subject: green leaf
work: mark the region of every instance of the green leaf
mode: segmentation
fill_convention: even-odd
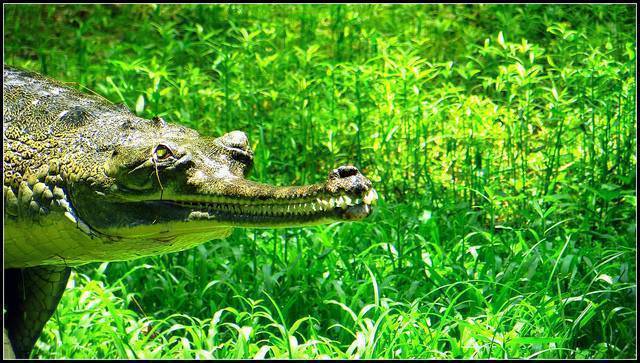
[[[498,43],[504,48],[506,48],[505,40],[504,39],[503,33],[504,32],[500,31],[497,38]]]

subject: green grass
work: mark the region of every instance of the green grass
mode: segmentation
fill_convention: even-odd
[[[320,182],[333,167],[354,163],[371,179],[382,198],[373,216],[366,221],[299,229],[238,229],[232,236],[179,253],[131,261],[86,265],[76,271],[57,311],[36,345],[33,357],[52,358],[634,358],[636,354],[636,68],[636,8],[631,5],[229,5],[221,6],[81,5],[5,5],[5,63],[32,69],[92,90],[147,117],[160,116],[213,136],[237,129],[247,132],[256,152],[253,179],[283,185]]]

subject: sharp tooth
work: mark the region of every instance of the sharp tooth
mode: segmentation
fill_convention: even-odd
[[[352,205],[352,201],[350,197],[348,196],[344,196],[343,199],[345,204],[350,205]]]
[[[71,213],[67,211],[67,212],[64,213],[65,217],[69,218],[68,219],[74,223],[77,223],[77,219]]]
[[[367,204],[371,204],[377,201],[378,197],[377,192],[376,193],[375,189],[371,189],[363,199],[364,203]]]
[[[330,198],[329,203],[330,203],[330,207],[332,208],[336,207],[336,202],[335,198],[331,197],[333,198]]]
[[[58,200],[58,202],[59,206],[63,207],[63,208],[68,210],[69,208],[69,204],[66,200],[62,199]]]
[[[341,196],[336,200],[337,206],[342,207],[344,204],[344,198]]]
[[[353,204],[357,205],[362,203],[362,200],[360,198],[356,198],[355,203]]]

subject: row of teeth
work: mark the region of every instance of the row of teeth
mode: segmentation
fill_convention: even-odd
[[[178,202],[178,204],[201,210],[204,212],[193,212],[195,218],[200,214],[207,215],[211,212],[217,211],[235,214],[268,215],[303,215],[326,211],[336,208],[346,209],[351,206],[362,204],[368,206],[377,201],[377,193],[372,189],[362,198],[352,198],[348,196],[333,197],[328,199],[317,198],[316,201],[302,203],[282,205],[274,204],[252,205],[248,205],[228,203],[223,204],[211,203],[202,204],[198,203],[185,203]]]
[[[200,195],[196,197],[200,200],[198,203],[215,204],[233,204],[244,205],[241,201],[230,199],[226,197],[214,195]],[[314,199],[311,197],[304,197],[291,198],[299,200],[298,204],[304,204],[321,201],[319,200],[328,201],[333,201],[337,202],[340,198],[332,197],[334,198],[320,197]],[[374,189],[370,189],[362,199],[356,199],[367,204],[373,203],[378,199],[378,195]],[[270,205],[268,206],[294,204],[291,199],[283,198],[279,198],[270,200],[263,205]],[[356,200],[348,197],[349,196],[344,196],[341,198],[347,198],[346,202],[349,203]],[[181,202],[185,204],[189,202]]]

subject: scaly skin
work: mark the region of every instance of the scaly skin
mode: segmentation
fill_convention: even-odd
[[[253,154],[245,134],[236,130],[217,138],[205,137],[186,127],[166,123],[158,118],[148,120],[137,117],[124,107],[114,105],[99,96],[85,94],[37,74],[5,66],[3,72],[3,91],[4,253],[5,277],[11,277],[5,288],[7,316],[4,322],[17,357],[27,356],[62,294],[70,266],[97,261],[123,260],[183,250],[211,240],[228,236],[233,227],[276,227],[299,226],[365,218],[371,212],[370,206],[377,198],[369,180],[351,166],[343,166],[332,171],[324,183],[295,187],[277,187],[244,179],[253,162]]]

